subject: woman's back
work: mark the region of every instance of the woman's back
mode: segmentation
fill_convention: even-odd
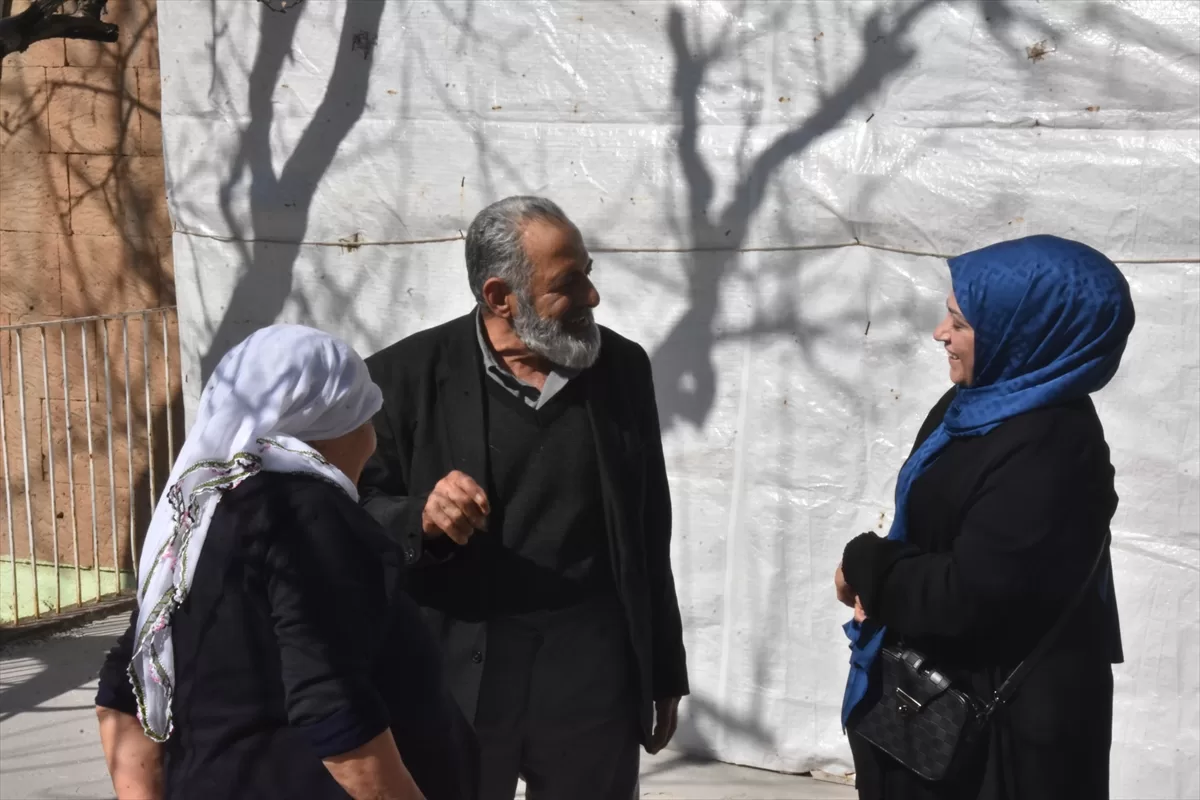
[[[176,729],[166,744],[166,797],[345,798],[320,759],[352,750],[390,727],[403,759],[428,798],[468,796],[469,764],[465,758],[469,735],[454,703],[442,686],[437,649],[415,605],[403,592],[401,561],[378,526],[339,488],[307,474],[260,473],[227,493],[216,509],[190,591],[172,619],[176,680],[172,709]],[[129,656],[128,635],[110,658],[101,684],[114,685],[117,669],[122,680]]]

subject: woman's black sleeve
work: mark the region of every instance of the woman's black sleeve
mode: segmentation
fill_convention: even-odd
[[[279,645],[288,724],[304,732],[319,757],[326,758],[346,753],[370,741],[389,727],[389,718],[371,677],[372,644],[380,635],[385,612],[380,566],[371,553],[356,547],[356,537],[338,510],[340,500],[306,485],[312,496],[301,502],[290,529],[277,529],[266,552],[266,583],[275,634]]]
[[[1047,619],[1081,587],[1103,538],[1104,524],[1099,524],[1095,515],[1107,500],[1097,493],[1095,458],[1100,455],[1067,431],[1058,431],[1017,443],[1004,461],[988,475],[966,509],[960,533],[949,552],[932,554],[867,534],[852,540],[845,550],[843,569],[847,582],[857,590],[867,615],[899,632],[915,636],[964,637]]]
[[[95,700],[95,705],[133,715],[137,713],[136,700],[128,674],[128,669],[132,656],[134,633],[137,621],[138,609],[135,605],[125,632],[120,636],[114,646],[107,654],[100,670],[98,691]]]

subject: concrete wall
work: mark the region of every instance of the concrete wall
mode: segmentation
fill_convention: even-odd
[[[154,0],[111,0],[107,19],[121,25],[121,40],[114,44],[59,40],[39,43],[0,64],[0,326],[45,322],[174,305],[171,232],[163,176],[156,6]],[[150,508],[149,463],[141,317],[133,318],[126,333],[122,321],[67,326],[67,389],[64,393],[61,334],[57,325],[46,329],[47,371],[43,377],[41,329],[0,331],[0,361],[7,446],[13,545],[17,558],[28,558],[30,547],[25,497],[28,492],[38,562],[52,562],[56,532],[60,563],[76,561],[75,529],[80,567],[93,568],[98,550],[100,567],[113,568],[114,515],[118,565],[129,569],[129,529],[143,527]],[[164,373],[161,316],[150,319],[151,422],[159,439],[154,449],[163,450],[167,391]],[[113,492],[108,471],[109,445],[102,323],[108,327],[109,395],[113,404]],[[0,620],[11,617],[11,568],[0,568]],[[5,494],[0,491],[0,561],[11,552]],[[77,592],[72,575],[63,587],[62,603],[73,602]],[[43,576],[38,589],[45,607],[55,583]],[[130,386],[131,438],[126,433],[125,383]],[[83,577],[82,597],[95,592],[97,575]],[[171,363],[178,364],[173,322],[169,327]],[[66,417],[70,413],[72,457],[68,471]],[[24,388],[25,442],[21,438],[21,384]],[[90,410],[93,459],[88,458],[87,423]],[[165,451],[159,453],[158,482],[165,474]],[[131,359],[126,373],[123,340],[127,335]],[[20,13],[29,0],[15,0],[11,13]],[[32,583],[30,576],[16,575],[17,584]],[[101,592],[116,586],[110,573]],[[29,454],[27,481],[22,453]],[[33,611],[22,601],[21,615]],[[56,461],[52,482],[49,461]]]

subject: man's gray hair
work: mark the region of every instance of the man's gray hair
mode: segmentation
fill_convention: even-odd
[[[553,202],[548,199],[532,196],[512,196],[493,203],[479,212],[470,225],[466,237],[465,253],[470,288],[478,303],[484,306],[483,285],[492,276],[503,280],[514,292],[528,292],[532,267],[522,243],[523,225],[532,220],[542,220],[563,224],[571,224],[562,210]]]

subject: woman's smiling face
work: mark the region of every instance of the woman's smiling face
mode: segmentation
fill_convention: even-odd
[[[954,384],[966,387],[974,382],[974,367],[975,337],[973,329],[963,316],[955,296],[952,292],[947,299],[947,314],[934,331],[934,339],[944,344],[948,358],[950,377]]]

